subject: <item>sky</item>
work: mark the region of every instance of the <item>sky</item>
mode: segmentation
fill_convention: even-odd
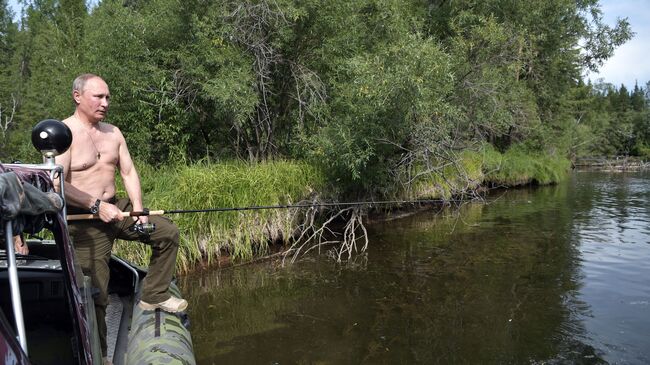
[[[584,75],[585,79],[595,82],[601,79],[618,87],[623,83],[629,89],[633,88],[636,82],[642,87],[646,87],[646,83],[650,82],[650,62],[644,59],[650,51],[650,0],[600,0],[601,8],[603,12],[603,18],[608,25],[614,25],[617,18],[627,18],[631,25],[632,31],[636,33],[632,39],[615,50],[614,56],[607,60],[597,73],[588,73]],[[8,0],[16,16],[21,12],[16,0]]]
[[[650,0],[600,0],[604,21],[609,25],[613,25],[617,18],[628,18],[632,31],[636,33],[631,40],[615,50],[615,54],[601,67],[598,74],[589,74],[585,77],[593,82],[601,78],[617,87],[623,84],[630,90],[638,81],[638,85],[645,88],[650,79],[650,62],[646,59],[650,50]]]

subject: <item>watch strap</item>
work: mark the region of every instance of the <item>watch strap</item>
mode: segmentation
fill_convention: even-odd
[[[97,199],[94,204],[90,209],[90,210],[92,214],[97,214],[99,211],[99,205],[101,204],[101,200],[99,199]]]

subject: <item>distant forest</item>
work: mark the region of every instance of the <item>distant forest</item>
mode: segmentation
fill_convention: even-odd
[[[89,72],[102,76],[111,87],[112,105],[107,121],[121,128],[136,159],[154,166],[238,158],[254,162],[278,159],[300,159],[322,167],[329,177],[342,184],[381,185],[400,178],[399,171],[416,168],[435,171],[466,149],[492,148],[502,152],[514,148],[533,153],[573,157],[591,155],[637,155],[650,158],[649,85],[636,85],[634,89],[602,83],[588,85],[581,80],[586,70],[595,70],[634,34],[625,18],[605,25],[598,0],[220,0],[102,0],[89,8],[84,0],[25,0],[23,14],[12,14],[6,0],[0,0],[0,161],[39,159],[29,142],[31,127],[44,118],[64,119],[72,113],[71,84],[76,75]]]

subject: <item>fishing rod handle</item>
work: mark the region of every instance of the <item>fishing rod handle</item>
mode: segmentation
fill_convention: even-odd
[[[166,214],[164,210],[150,210],[147,212],[140,211],[126,212],[122,212],[121,215],[122,217],[137,216],[160,215]],[[89,213],[87,214],[80,214],[68,215],[67,218],[68,221],[84,220],[88,220],[99,219],[99,215]]]

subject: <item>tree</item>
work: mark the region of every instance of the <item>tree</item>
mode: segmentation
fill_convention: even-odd
[[[644,96],[645,92],[644,92],[643,88],[639,87],[636,82],[634,88],[630,96],[630,103],[633,110],[639,112],[643,111],[647,107],[646,100]]]
[[[602,15],[597,0],[574,1],[570,0],[555,0],[540,2],[525,2],[494,0],[483,1],[463,0],[458,1],[431,1],[431,23],[428,29],[445,42],[451,44],[466,45],[465,57],[460,56],[454,64],[459,64],[460,73],[455,76],[463,82],[474,78],[473,84],[485,85],[480,93],[468,93],[465,87],[459,87],[459,103],[480,112],[485,109],[485,105],[493,105],[486,110],[500,110],[500,123],[490,123],[491,116],[482,117],[478,124],[482,126],[496,125],[495,133],[480,132],[489,140],[506,131],[507,140],[513,143],[528,137],[540,138],[533,133],[541,130],[536,123],[537,118],[549,128],[544,129],[557,135],[549,139],[556,140],[572,125],[562,102],[580,79],[582,70],[595,68],[611,55],[615,47],[623,43],[632,36],[626,19],[617,21],[613,28],[602,22]],[[500,98],[507,95],[509,90],[525,90],[521,96],[502,104],[514,105],[515,109],[498,108]],[[486,78],[495,74],[495,68],[503,70],[509,69],[512,75],[509,80],[502,70],[498,78]],[[511,133],[528,125],[527,133]],[[487,48],[490,34],[494,40],[493,46]],[[478,115],[469,108],[471,116]],[[536,106],[527,105],[532,100]]]
[[[73,109],[71,98],[71,87],[73,78],[82,72],[82,51],[80,41],[83,37],[82,27],[86,13],[84,0],[68,0],[59,2],[54,0],[42,0],[34,2],[28,9],[25,21],[24,38],[25,48],[22,62],[25,66],[25,90],[21,103],[21,122],[29,127],[39,120],[47,118],[63,119],[69,115]]]
[[[15,36],[15,32],[17,31],[16,26],[13,20],[14,15],[12,11],[9,7],[7,0],[0,0],[0,50],[4,51],[0,54],[5,58],[8,52],[12,50],[14,46],[11,41],[13,41],[12,36]]]
[[[0,0],[0,103],[5,102],[10,99],[12,90],[11,83],[11,76],[12,72],[11,67],[12,59],[16,50],[16,40],[18,29],[13,20],[13,14],[11,10],[8,6],[7,0]]]
[[[16,124],[15,119],[17,104],[17,94],[12,82],[14,75],[13,64],[13,60],[16,50],[16,46],[18,29],[13,20],[13,13],[9,8],[6,0],[0,0],[0,160],[9,157],[7,147]]]
[[[203,43],[195,27],[199,10],[192,1],[182,3],[175,1],[160,0],[141,2],[129,2],[126,7],[122,1],[109,0],[101,2],[87,21],[85,43],[85,64],[87,69],[92,70],[106,79],[113,95],[110,121],[120,127],[130,141],[132,153],[139,158],[154,164],[159,164],[195,157],[194,152],[204,158],[206,150],[206,135],[201,132],[213,133],[210,127],[206,129],[201,117],[212,123],[213,109],[205,108],[190,69],[195,65],[200,71],[209,67],[199,56],[206,51],[198,44],[212,46],[210,42]],[[229,86],[220,84],[224,89]]]

